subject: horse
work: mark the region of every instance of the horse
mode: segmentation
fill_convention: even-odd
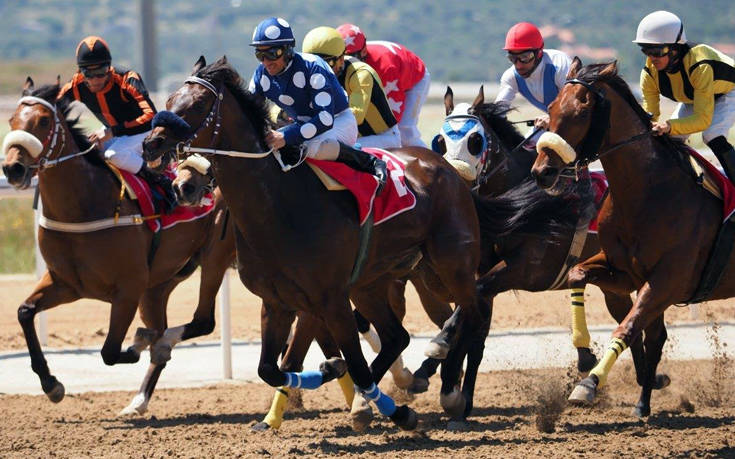
[[[665,310],[673,304],[687,303],[694,299],[713,248],[723,219],[722,203],[698,184],[691,172],[686,146],[666,136],[652,136],[650,117],[636,100],[628,86],[618,74],[616,62],[583,66],[579,58],[574,58],[567,83],[550,107],[550,133],[538,143],[539,155],[531,171],[539,186],[551,193],[556,192],[557,177],[570,174],[599,158],[609,179],[611,199],[601,209],[599,232],[601,251],[573,268],[569,275],[569,285],[581,287],[588,283],[623,294],[636,290],[637,294],[631,309],[621,318],[603,358],[573,390],[569,400],[576,404],[589,404],[594,400],[598,388],[603,386],[618,355],[643,333],[645,353],[641,393],[633,411],[638,418],[650,415],[651,390],[671,380],[667,375],[655,373],[667,335],[663,318]],[[735,294],[734,254],[725,251],[722,261],[726,263],[720,279],[705,298],[710,299],[730,298]]]
[[[53,228],[39,227],[38,244],[48,268],[30,295],[18,309],[18,319],[23,330],[31,359],[33,371],[38,374],[44,392],[52,402],[58,403],[65,397],[64,385],[51,374],[33,324],[36,313],[82,298],[92,298],[111,303],[109,330],[100,354],[107,365],[138,362],[142,350],[151,344],[151,364],[138,393],[121,414],[144,413],[154,389],[175,342],[211,333],[214,328],[214,308],[216,295],[226,270],[235,259],[233,231],[224,231],[223,198],[216,192],[216,210],[201,218],[162,230],[155,257],[148,263],[155,235],[141,225],[137,204],[122,194],[119,181],[84,135],[77,119],[69,118],[70,107],[63,103],[55,104],[60,82],[36,89],[30,76],[25,83],[22,97],[10,121],[11,132],[6,136],[3,146],[5,157],[1,170],[15,188],[27,188],[36,173],[44,218],[56,223]],[[173,288],[192,273],[198,265],[202,268],[198,303],[191,323],[167,330],[166,305]],[[137,330],[133,346],[122,352],[121,345],[137,308],[146,327]]]
[[[398,406],[375,385],[408,343],[409,336],[387,303],[390,282],[407,274],[422,256],[428,261],[442,285],[442,292],[469,311],[463,325],[469,335],[489,308],[475,292],[475,277],[480,255],[480,227],[506,228],[516,220],[494,216],[500,205],[472,195],[450,165],[432,151],[415,147],[395,150],[390,153],[405,165],[405,186],[416,195],[416,206],[373,228],[365,263],[357,280],[349,281],[359,248],[359,224],[352,195],[328,191],[307,167],[296,167],[285,174],[276,160],[263,148],[266,125],[264,102],[244,89],[241,78],[224,57],[208,66],[201,57],[194,66],[193,76],[166,101],[170,114],[191,127],[189,138],[178,136],[169,126],[157,126],[144,141],[144,157],[149,161],[174,148],[185,154],[206,152],[212,156],[213,171],[238,229],[236,236],[238,259],[255,261],[237,263],[240,277],[245,286],[263,299],[261,328],[262,347],[258,373],[271,386],[314,388],[342,374],[345,365],[333,359],[322,364],[319,372],[285,373],[277,365],[277,355],[284,345],[296,310],[305,310],[322,319],[344,357],[350,375],[359,391],[375,402],[379,411],[405,430],[416,427],[416,413],[405,405]],[[376,329],[384,346],[369,368],[362,354],[349,298]],[[362,411],[353,411],[353,427],[359,430],[368,426]],[[461,394],[442,394],[463,405]],[[531,228],[538,223],[522,219]]]

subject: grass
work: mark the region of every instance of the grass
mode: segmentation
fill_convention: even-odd
[[[35,260],[34,255],[35,241],[33,220],[32,197],[22,198],[0,198],[0,273],[32,273],[35,268]]]

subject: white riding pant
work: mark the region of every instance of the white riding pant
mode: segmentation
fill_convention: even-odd
[[[143,140],[151,131],[149,131],[135,135],[115,137],[104,144],[104,157],[114,165],[119,168],[135,174],[142,168],[144,161],[142,157],[143,145]]]
[[[354,146],[357,140],[358,134],[357,122],[352,111],[348,108],[335,115],[332,128],[303,143],[306,149],[306,156],[311,158],[323,160],[335,160],[336,156],[332,157],[332,153],[328,154],[320,154],[320,145],[326,140],[336,140],[349,146]]]
[[[715,138],[723,135],[726,139],[729,131],[735,123],[735,90],[732,90],[715,100],[713,117],[710,126],[706,130],[702,131],[703,142],[707,143]],[[672,119],[684,118],[693,114],[693,104],[689,104],[679,103],[671,116]],[[688,135],[675,136],[686,140]]]
[[[358,142],[361,147],[384,148],[397,148],[401,147],[401,135],[397,124],[380,134],[359,137]]]
[[[423,78],[410,89],[406,92],[404,112],[398,126],[401,136],[401,142],[402,146],[418,146],[426,148],[427,146],[423,141],[417,126],[420,111],[428,95],[430,84],[430,75],[427,69]]]

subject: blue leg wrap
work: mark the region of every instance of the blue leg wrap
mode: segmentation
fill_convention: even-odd
[[[368,400],[375,403],[380,413],[386,416],[390,416],[394,414],[396,410],[395,404],[391,397],[385,394],[373,383],[369,388],[360,390]]]
[[[285,374],[287,378],[286,382],[284,386],[295,388],[312,389],[316,389],[322,385],[322,376],[321,372],[317,370],[307,371],[299,373],[291,372],[286,372]]]

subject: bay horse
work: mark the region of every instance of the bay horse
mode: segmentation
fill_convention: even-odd
[[[571,403],[588,404],[594,400],[598,388],[604,385],[617,356],[643,333],[645,364],[640,397],[633,412],[641,418],[650,414],[651,390],[669,381],[668,375],[655,374],[667,336],[663,313],[670,305],[689,302],[697,288],[723,219],[722,203],[697,183],[686,160],[686,146],[666,136],[652,137],[650,117],[636,100],[628,86],[618,74],[616,62],[583,66],[579,58],[574,58],[567,83],[550,107],[550,133],[538,143],[539,155],[531,171],[539,186],[554,194],[556,181],[560,175],[570,174],[599,157],[609,179],[611,199],[601,209],[599,229],[601,252],[572,268],[569,277],[570,285],[580,287],[588,283],[623,294],[636,290],[637,295],[631,309],[620,322],[602,359],[575,388],[570,397]],[[721,280],[707,299],[721,299],[735,296],[735,274],[733,254],[729,253]]]
[[[232,231],[223,232],[223,199],[216,194],[216,208],[204,217],[163,230],[155,256],[150,264],[148,259],[154,239],[154,233],[131,217],[140,213],[136,203],[121,193],[121,184],[85,135],[76,118],[69,118],[70,105],[55,100],[60,89],[59,82],[36,89],[30,76],[23,87],[23,95],[10,121],[11,130],[3,145],[5,157],[1,170],[15,188],[28,188],[34,174],[38,174],[38,188],[45,218],[57,222],[57,230],[39,227],[38,243],[48,269],[30,295],[18,309],[18,318],[26,339],[33,371],[38,374],[43,390],[52,402],[59,403],[65,395],[64,385],[50,373],[33,324],[36,313],[82,298],[92,298],[111,303],[109,330],[101,351],[104,364],[136,363],[144,349],[151,344],[151,363],[139,393],[122,413],[144,412],[174,344],[179,341],[211,333],[214,327],[214,308],[216,295],[226,270],[234,259],[234,235]],[[173,288],[192,273],[198,265],[202,267],[199,300],[191,323],[172,329],[166,336],[166,305]],[[121,345],[137,309],[147,329],[138,329],[133,345],[122,352]]]
[[[500,205],[473,196],[448,163],[429,150],[418,148],[397,149],[391,153],[406,164],[406,184],[417,197],[416,207],[375,227],[361,274],[352,285],[349,280],[358,250],[359,224],[352,195],[328,191],[308,168],[298,167],[286,173],[263,147],[267,117],[263,101],[247,92],[239,75],[223,58],[206,67],[202,57],[195,65],[193,75],[167,100],[167,108],[184,123],[195,127],[190,138],[181,138],[166,126],[157,126],[144,141],[144,157],[150,161],[175,148],[185,153],[206,152],[212,156],[213,171],[235,223],[239,276],[247,288],[262,298],[262,347],[258,375],[271,386],[314,388],[344,373],[344,364],[332,359],[322,364],[319,372],[286,373],[277,367],[277,355],[284,346],[296,310],[304,310],[323,320],[344,357],[349,373],[359,390],[377,404],[378,410],[404,429],[413,429],[417,423],[414,411],[404,405],[398,406],[375,385],[408,343],[409,336],[388,304],[389,283],[411,271],[419,257],[424,257],[435,272],[446,294],[467,309],[466,332],[470,335],[489,307],[475,292],[475,276],[480,256],[480,224],[505,229],[518,220],[494,215]],[[384,346],[369,367],[361,351],[349,299],[375,327]],[[353,413],[353,426],[358,430],[367,426],[360,413]],[[531,227],[538,223],[522,220]]]

